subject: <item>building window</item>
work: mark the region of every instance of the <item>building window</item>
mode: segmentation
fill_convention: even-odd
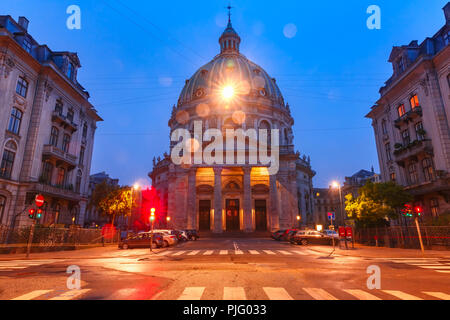
[[[28,89],[28,82],[23,77],[19,77],[16,88],[16,93],[20,95],[25,98],[26,98]]]
[[[402,58],[400,58],[397,63],[398,67],[399,73],[402,73],[405,69],[404,63]]]
[[[448,31],[448,32],[444,34],[443,39],[444,37],[444,42],[446,46],[450,43],[450,31]]]
[[[86,147],[81,147],[80,150],[79,160],[79,164],[82,165],[84,164],[85,148]]]
[[[411,97],[410,100],[411,109],[413,109],[420,106],[418,97],[419,96],[415,95]]]
[[[400,117],[401,117],[406,113],[405,111],[405,107],[403,103],[402,105],[400,105],[397,109],[399,118]]]
[[[53,169],[53,165],[50,162],[46,161],[44,163],[43,161],[42,177],[41,175],[42,182],[47,184],[51,184],[52,178]]]
[[[387,129],[386,120],[383,119],[382,122],[382,132],[383,134],[387,134]]]
[[[406,146],[410,144],[410,137],[409,130],[407,129],[402,132],[402,137],[403,145]]]
[[[71,63],[69,63],[67,71],[67,77],[72,80],[73,80],[74,69],[74,65]]]
[[[424,175],[426,181],[433,181],[434,179],[434,174],[433,163],[431,158],[426,158],[422,160],[422,164]]]
[[[412,162],[414,163],[410,163],[408,167],[409,179],[410,184],[417,184],[418,182],[417,164],[416,162]]]
[[[73,122],[74,118],[74,112],[73,110],[69,110],[67,114],[67,119],[72,122]]]
[[[390,161],[392,160],[391,151],[390,143],[386,143],[388,144],[385,144],[385,149],[387,160]]]
[[[62,148],[64,152],[68,152],[69,150],[70,142],[71,138],[70,135],[66,134],[64,134],[63,139],[63,143]]]
[[[83,127],[82,136],[85,140],[87,137],[87,132],[88,128],[86,123],[84,123]]]
[[[4,214],[6,203],[6,199],[5,197],[0,195],[0,226],[2,223]]]
[[[31,54],[32,49],[32,45],[30,41],[26,38],[24,38],[23,41],[23,47],[27,52]]]
[[[431,211],[432,215],[435,217],[439,215],[439,203],[438,199],[434,198],[435,199],[431,199],[430,203]]]
[[[81,189],[81,185],[82,173],[80,169],[77,174],[75,187],[75,191],[78,193],[80,193]]]
[[[56,184],[59,186],[64,186],[65,182],[65,169],[61,167],[57,169],[59,170],[58,171]]]
[[[0,170],[0,177],[6,178],[9,179],[11,178],[14,162],[15,157],[15,153],[11,151],[5,149],[3,155]]]
[[[390,175],[390,179],[392,182],[396,182],[396,173],[395,172],[391,172]]]
[[[52,127],[51,132],[50,141],[50,145],[57,147],[58,145],[59,130],[55,127]]]
[[[20,110],[14,107],[15,108],[12,108],[10,119],[8,127],[8,131],[18,135],[20,130],[21,123],[23,114]]]
[[[63,111],[63,104],[62,102],[58,100],[56,103],[55,107],[55,111],[58,115],[62,115]]]
[[[420,141],[425,139],[425,132],[423,127],[423,123],[421,122],[419,122],[415,124],[415,129],[417,140],[419,140]]]

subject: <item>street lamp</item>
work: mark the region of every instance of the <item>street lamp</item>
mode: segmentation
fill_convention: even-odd
[[[166,218],[167,223],[167,227],[169,227],[169,224],[171,220],[171,218],[172,217],[168,216]]]
[[[133,191],[135,191],[139,190],[140,187],[136,182],[131,189],[130,202],[130,214],[128,218],[127,228],[126,233],[126,238],[128,238],[128,234],[130,227],[130,222],[132,214],[133,200]]]
[[[342,194],[341,190],[341,186],[337,181],[333,181],[331,185],[333,189],[338,189],[339,193],[340,210],[341,222],[343,224],[344,224],[344,220],[343,205]]]
[[[298,227],[300,227],[301,216],[299,215],[298,214],[296,218],[298,222]]]
[[[152,253],[153,237],[154,222],[155,218],[155,210],[156,212],[155,208],[151,208],[150,213],[151,211],[150,215],[151,229],[151,237],[150,250]]]

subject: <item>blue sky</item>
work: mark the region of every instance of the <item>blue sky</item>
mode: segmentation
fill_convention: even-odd
[[[376,0],[320,1],[233,1],[233,26],[242,38],[241,52],[276,78],[285,100],[289,102],[295,121],[294,131],[296,149],[310,156],[315,172],[314,187],[326,187],[331,180],[341,180],[361,169],[379,168],[370,120],[364,118],[372,104],[377,100],[379,87],[390,77],[392,70],[387,60],[393,45],[404,45],[413,40],[421,41],[437,32],[444,24],[442,7],[448,2],[435,0],[384,1]],[[74,0],[17,0],[0,2],[0,14],[8,14],[16,19],[21,14],[30,20],[29,31],[38,42],[47,44],[54,51],[73,51],[78,53],[82,64],[77,80],[91,93],[91,100],[105,121],[98,126],[91,172],[105,171],[125,185],[139,181],[143,184],[151,184],[147,175],[152,166],[152,158],[168,151],[169,139],[168,119],[185,81],[201,66],[213,58],[219,51],[218,39],[225,26],[228,1],[216,0],[176,1]],[[66,8],[73,4],[80,5],[82,16],[82,30],[66,29]],[[368,5],[377,4],[381,9],[381,30],[369,30],[366,26]],[[289,38],[283,32],[287,24],[294,24],[297,28],[296,36]]]

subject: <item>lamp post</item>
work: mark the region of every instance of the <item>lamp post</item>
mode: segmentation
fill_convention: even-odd
[[[300,226],[301,216],[299,215],[298,214],[296,218],[298,222],[297,225],[298,223],[298,228],[300,228]]]
[[[340,210],[341,224],[344,224],[344,220],[343,205],[342,195],[341,186],[337,181],[333,181],[332,183],[332,187],[335,189],[338,189],[339,193]]]
[[[126,234],[126,238],[128,238],[128,234],[130,227],[130,221],[132,216],[133,198],[133,192],[138,190],[139,189],[139,185],[135,183],[131,189],[130,202],[130,213],[128,219]]]
[[[150,235],[151,241],[150,246],[150,250],[152,253],[153,239],[154,222],[155,218],[155,210],[156,212],[155,208],[151,208],[150,220],[151,224],[151,237]]]
[[[171,220],[171,218],[172,217],[168,216],[166,217],[167,227],[168,228],[169,228],[169,224]]]

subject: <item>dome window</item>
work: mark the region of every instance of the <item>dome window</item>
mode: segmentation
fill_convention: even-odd
[[[265,97],[266,95],[267,97],[267,92],[265,88],[263,88],[259,90],[260,95]]]
[[[200,98],[204,96],[205,94],[205,90],[202,88],[200,88],[196,90],[194,94],[196,98]]]

